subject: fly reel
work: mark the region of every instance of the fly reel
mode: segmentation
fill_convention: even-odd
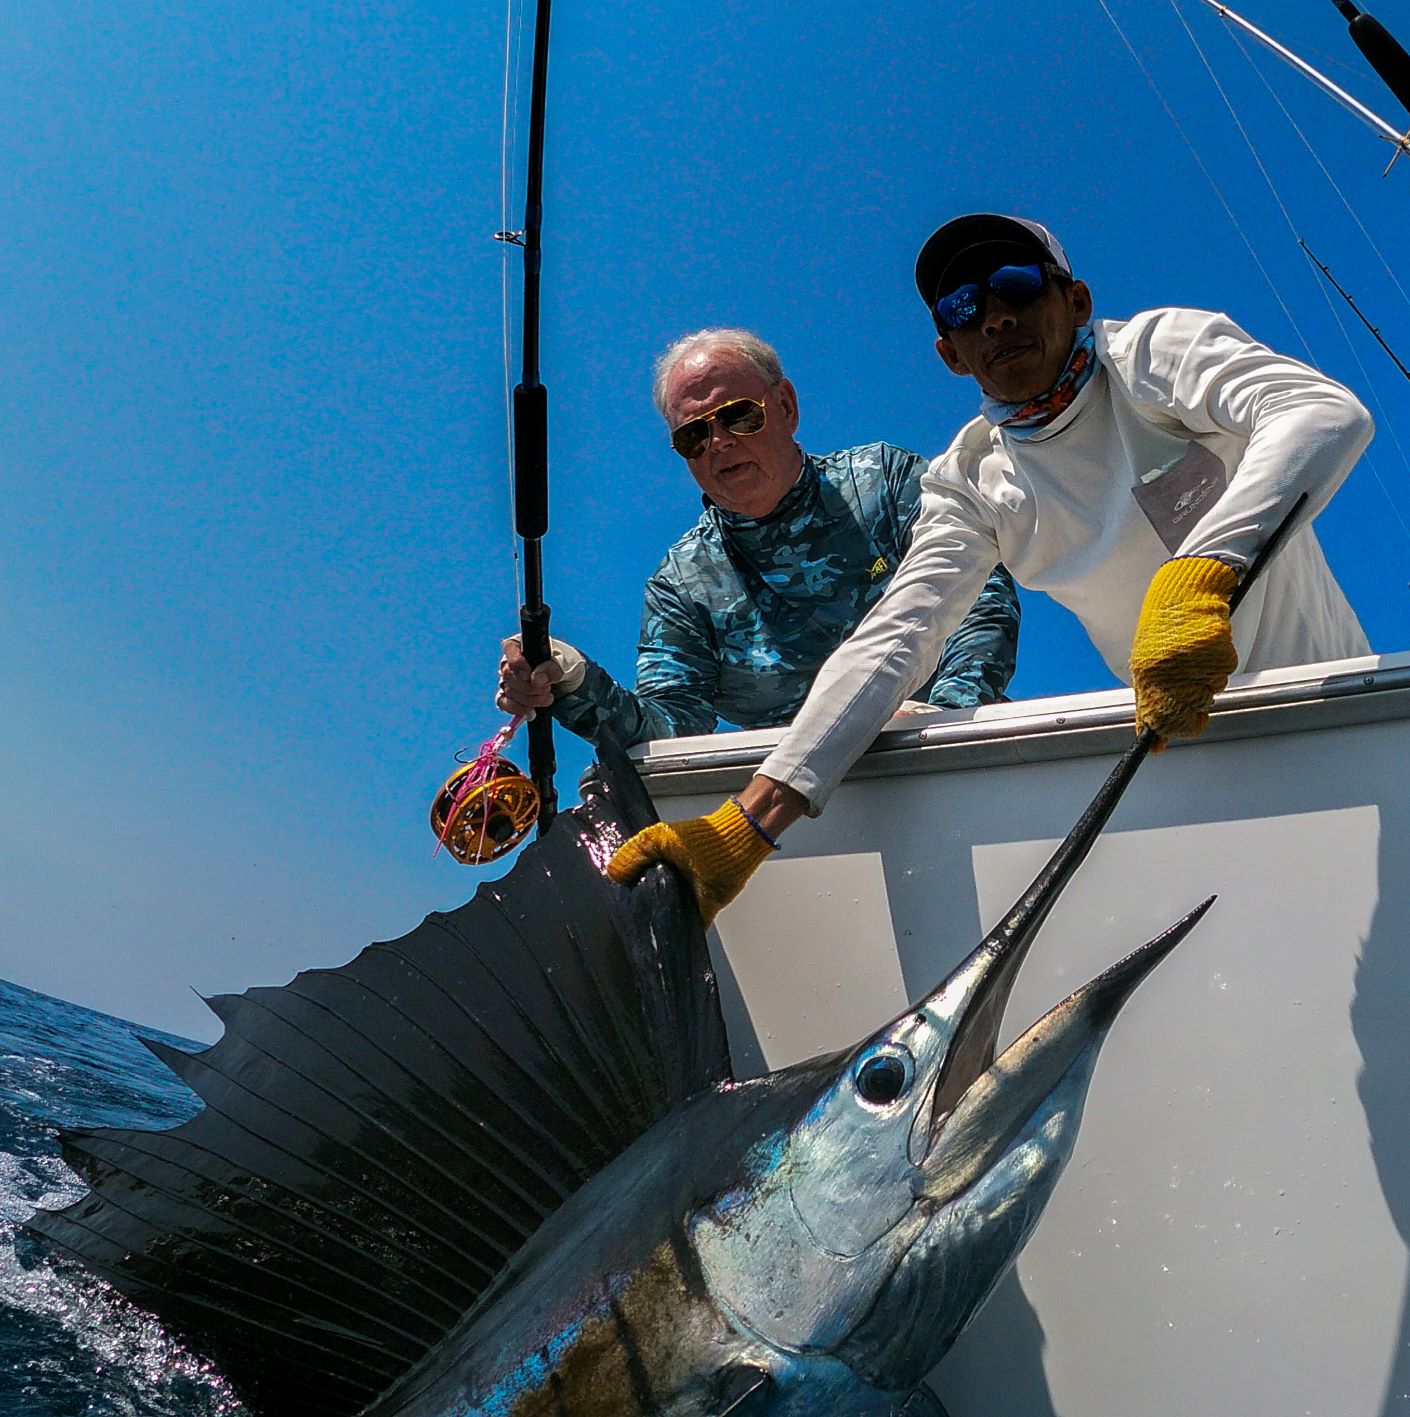
[[[474,865],[489,863],[515,848],[533,828],[539,812],[540,797],[531,780],[514,764],[502,756],[483,756],[461,766],[449,777],[433,801],[429,820],[438,840],[461,864]]]

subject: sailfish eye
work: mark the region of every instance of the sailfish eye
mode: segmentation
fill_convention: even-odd
[[[854,1077],[855,1088],[862,1099],[875,1105],[887,1105],[894,1102],[908,1090],[914,1077],[914,1061],[907,1050],[897,1045],[877,1050],[866,1055],[858,1062]]]

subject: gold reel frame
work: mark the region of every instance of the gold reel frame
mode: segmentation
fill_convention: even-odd
[[[469,790],[457,806],[455,801],[466,776],[476,767],[476,763],[463,764],[448,778],[432,803],[429,822],[438,840],[462,865],[486,864],[512,851],[531,831],[537,819],[541,798],[530,779],[509,760],[496,756],[486,779]]]

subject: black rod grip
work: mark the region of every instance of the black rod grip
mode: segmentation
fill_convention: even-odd
[[[529,775],[539,793],[540,803],[538,829],[540,837],[548,830],[557,812],[557,795],[554,780],[556,772],[556,753],[553,741],[553,721],[549,711],[540,710],[528,724]],[[520,609],[521,646],[530,665],[536,666],[550,659],[550,607],[541,603],[536,606],[522,605]]]
[[[526,540],[538,540],[545,536],[548,528],[548,504],[547,389],[542,384],[526,385],[515,386],[513,400],[515,517],[517,535]]]
[[[555,784],[556,756],[553,739],[553,721],[546,711],[539,711],[527,725],[530,775],[539,796],[538,835],[542,836],[549,830],[557,813],[558,797]]]
[[[1353,18],[1348,26],[1351,36],[1366,58],[1403,107],[1410,113],[1410,55],[1394,36],[1371,15],[1363,11]]]
[[[550,636],[549,631],[550,607],[545,604],[534,606],[526,604],[520,607],[521,643],[525,657],[532,668],[544,664],[550,657]]]

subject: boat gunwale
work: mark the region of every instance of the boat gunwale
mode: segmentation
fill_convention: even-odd
[[[940,711],[888,724],[844,780],[968,770],[1116,753],[1130,744],[1135,706],[1130,689],[1108,689],[1073,695],[989,705],[977,709]],[[1344,727],[1410,717],[1410,652],[1283,668],[1240,677],[1217,698],[1209,727],[1199,740],[1206,743]],[[778,742],[784,729],[773,728],[649,742],[632,751],[652,797],[666,798],[741,787]]]

